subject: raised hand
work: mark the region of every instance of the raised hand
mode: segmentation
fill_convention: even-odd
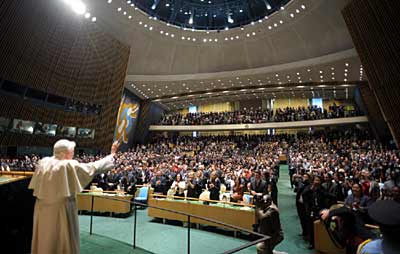
[[[111,150],[111,154],[114,155],[116,154],[120,145],[121,144],[117,141],[115,141],[112,145]]]

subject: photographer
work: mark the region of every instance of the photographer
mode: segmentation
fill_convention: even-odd
[[[279,243],[283,241],[283,232],[281,226],[278,207],[274,204],[270,195],[256,195],[254,198],[256,222],[255,227],[256,231],[262,234],[267,235],[271,237],[270,239],[264,242],[257,244],[257,254],[274,254],[273,250]]]

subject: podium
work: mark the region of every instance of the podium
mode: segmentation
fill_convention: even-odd
[[[21,174],[15,174],[12,172],[0,172],[0,197],[1,203],[0,216],[1,220],[0,233],[0,240],[2,249],[7,250],[11,250],[15,253],[30,253],[32,235],[34,207],[35,199],[32,194],[32,190],[28,190],[28,186],[30,181],[30,176],[24,176],[22,172],[17,172]]]

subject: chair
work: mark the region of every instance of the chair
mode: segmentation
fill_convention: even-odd
[[[137,197],[135,197],[135,201],[136,201],[143,204],[147,204],[148,198],[148,193],[149,187],[145,186],[146,187],[141,187],[139,191],[139,193]]]
[[[251,204],[252,200],[252,196],[248,194],[244,194],[243,199],[244,203],[247,204]]]

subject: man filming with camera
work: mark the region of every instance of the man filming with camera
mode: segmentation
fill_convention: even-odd
[[[270,195],[261,195],[259,194],[254,196],[256,223],[254,226],[256,231],[262,234],[267,235],[271,237],[270,239],[264,242],[257,244],[257,254],[273,254],[282,253],[274,251],[274,248],[284,239],[279,216],[279,211],[278,207],[274,204]]]

